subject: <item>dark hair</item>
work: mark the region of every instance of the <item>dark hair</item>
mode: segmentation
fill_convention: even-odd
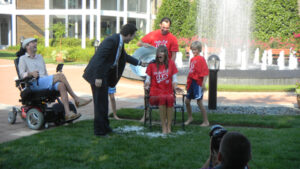
[[[251,158],[251,145],[249,140],[242,134],[238,132],[228,132],[223,138],[221,142],[220,148],[220,152],[222,157],[222,162],[221,160],[222,165],[223,165],[230,168],[244,168],[250,160]]]
[[[209,167],[213,168],[216,164],[215,162],[217,161],[217,155],[219,151],[220,143],[223,137],[227,132],[227,131],[223,126],[219,125],[213,125],[210,130],[209,135],[211,140],[210,149],[211,154],[210,155],[210,160]]]
[[[221,141],[223,137],[227,132],[227,131],[223,126],[219,125],[215,125],[211,127],[211,131],[210,131],[209,135],[211,138],[211,151],[214,151],[218,153]]]
[[[131,23],[129,23],[124,25],[123,25],[121,29],[121,32],[120,32],[123,36],[132,35],[137,31],[137,29],[135,25]]]
[[[26,50],[25,48],[22,48],[22,43],[21,46],[19,50],[19,51],[16,52],[16,56],[19,57],[23,56],[24,54],[25,56]]]
[[[158,57],[157,57],[159,53],[163,52],[165,55],[163,63],[164,63],[166,69],[168,69],[168,50],[166,46],[162,45],[161,45],[157,47],[156,54],[155,62],[157,66],[157,70],[159,70],[159,65],[160,63]]]
[[[170,27],[172,23],[170,18],[166,17],[165,17],[161,19],[160,23],[161,25],[163,21],[164,22],[170,23]]]

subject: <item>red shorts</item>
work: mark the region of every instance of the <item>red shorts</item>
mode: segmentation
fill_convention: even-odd
[[[166,107],[173,107],[174,105],[174,96],[172,95],[162,95],[160,96],[150,96],[149,103],[150,101],[150,105],[157,105],[159,106],[166,105]]]

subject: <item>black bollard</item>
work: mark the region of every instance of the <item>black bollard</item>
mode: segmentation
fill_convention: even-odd
[[[215,110],[217,106],[217,74],[218,70],[208,70],[210,71],[209,78],[209,90],[208,103],[208,107],[209,109],[213,109]]]
[[[209,77],[209,89],[208,104],[208,108],[210,109],[214,109],[214,111],[217,107],[217,73],[219,70],[220,60],[218,56],[216,55],[211,55],[208,59]]]

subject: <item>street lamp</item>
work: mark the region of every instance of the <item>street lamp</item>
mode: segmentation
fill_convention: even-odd
[[[211,55],[208,59],[209,77],[209,85],[208,108],[211,109],[216,109],[217,101],[217,72],[219,71],[220,61],[219,57],[216,55]]]
[[[97,50],[97,49],[99,45],[99,41],[97,40],[95,40],[94,42],[95,54]]]

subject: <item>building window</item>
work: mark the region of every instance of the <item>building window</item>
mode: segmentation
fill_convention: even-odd
[[[68,3],[69,10],[70,9],[81,9],[82,7],[82,0],[69,0]]]
[[[106,37],[111,35],[115,33],[116,33],[116,17],[101,16],[101,36]]]
[[[135,24],[138,30],[145,34],[146,32],[146,20],[144,19],[130,18],[128,18],[128,23],[130,23]]]
[[[101,0],[101,10],[117,10],[117,1],[119,0],[108,0],[110,1],[106,0]],[[123,11],[124,9],[124,4],[123,0],[120,0],[120,11]]]
[[[79,38],[81,37],[81,33],[82,17],[79,15],[69,15],[68,18],[68,37]]]
[[[50,9],[65,9],[66,8],[65,5],[65,0],[50,0]]]
[[[141,13],[146,13],[147,11],[147,0],[128,0],[128,11],[136,12]]]

